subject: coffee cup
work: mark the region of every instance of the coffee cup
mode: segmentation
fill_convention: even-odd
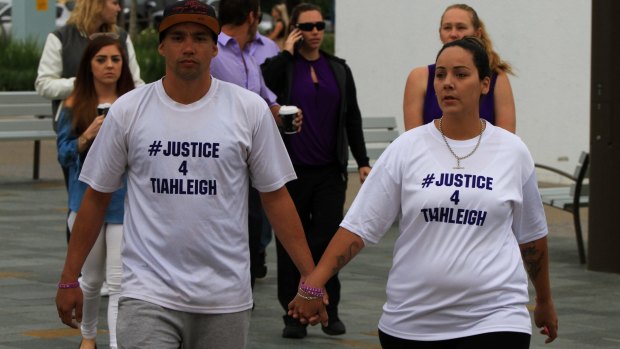
[[[297,127],[294,123],[294,120],[299,110],[296,106],[281,106],[280,109],[279,114],[282,121],[283,129],[283,134],[293,134],[297,133]]]
[[[111,106],[111,104],[109,103],[102,103],[97,106],[97,115],[103,115],[104,117],[106,116],[108,111]]]

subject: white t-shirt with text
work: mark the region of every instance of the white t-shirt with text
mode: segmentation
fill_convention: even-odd
[[[526,305],[529,300],[527,275],[524,269],[518,245],[542,238],[547,234],[546,220],[537,186],[533,161],[525,145],[517,136],[487,123],[478,151],[460,162],[462,169],[455,169],[457,163],[434,124],[430,123],[404,133],[388,147],[378,160],[343,221],[341,226],[360,236],[367,245],[377,243],[395,221],[399,219],[399,234],[394,247],[393,261],[386,288],[387,296],[379,326],[383,332],[396,337],[413,340],[432,341],[463,337],[489,332],[508,331],[531,333],[531,324]],[[462,156],[472,151],[478,141],[478,137],[464,141],[448,140],[456,155]]]
[[[232,84],[213,79],[209,91],[203,98],[189,105],[179,104],[167,95],[160,80],[125,94],[113,104],[92,147],[79,178],[99,192],[112,192],[120,187],[122,174],[127,171],[128,184],[124,228],[122,296],[144,300],[175,310],[197,313],[230,313],[250,309],[253,303],[250,286],[248,236],[248,191],[250,177],[253,186],[263,193],[277,190],[296,177],[271,113],[265,102],[257,95]]]

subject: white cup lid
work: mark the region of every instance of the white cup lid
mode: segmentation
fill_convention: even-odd
[[[284,105],[283,107],[282,105],[279,111],[279,114],[284,114],[286,115],[291,114],[295,114],[297,113],[299,109],[295,106],[288,106]]]

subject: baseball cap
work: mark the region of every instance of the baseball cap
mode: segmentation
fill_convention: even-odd
[[[179,1],[167,6],[164,10],[163,18],[159,26],[159,32],[160,34],[174,25],[186,22],[191,22],[203,25],[210,29],[213,32],[216,40],[220,32],[220,28],[219,23],[216,17],[215,10],[211,6],[196,0],[188,0],[184,1]]]

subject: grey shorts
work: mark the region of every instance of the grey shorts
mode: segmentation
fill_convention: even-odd
[[[157,348],[162,349],[178,349],[219,348],[244,349],[246,346],[251,314],[251,310],[226,314],[202,314],[182,312],[165,308],[155,304],[140,300],[123,297],[119,301],[119,309],[117,325],[117,340],[119,349]]]

